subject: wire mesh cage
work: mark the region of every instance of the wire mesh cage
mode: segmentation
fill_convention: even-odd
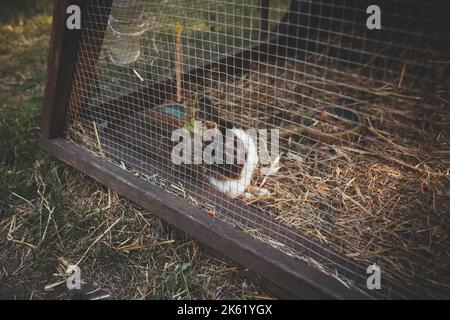
[[[444,1],[395,0],[370,2],[353,0],[91,0],[87,1],[56,1],[55,15],[43,127],[43,146],[64,160],[138,202],[156,209],[158,215],[241,263],[248,265],[291,293],[303,296],[317,292],[334,297],[413,298],[449,298],[450,127],[449,88],[450,39]],[[64,29],[67,5],[76,3],[82,8],[82,28],[78,31]],[[371,271],[379,267],[381,286],[370,287]],[[370,28],[368,19],[379,10],[380,27]]]

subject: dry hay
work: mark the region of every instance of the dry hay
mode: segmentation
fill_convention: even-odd
[[[193,240],[180,235],[150,212],[142,209],[73,169],[53,161],[36,161],[32,168],[33,176],[26,178],[36,185],[35,197],[26,197],[13,193],[10,207],[0,221],[0,266],[0,297],[10,299],[228,299],[265,299],[269,298],[251,282],[240,275],[240,269],[209,254]],[[66,271],[70,264],[80,266],[82,283],[81,290],[67,290],[66,281],[69,275]]]
[[[450,157],[450,111],[448,107],[448,78],[438,85],[432,97],[425,101],[415,96],[408,96],[393,88],[386,89],[371,88],[372,81],[359,79],[353,75],[335,74],[335,78],[321,81],[314,77],[314,68],[299,62],[279,61],[278,65],[253,64],[248,72],[229,82],[217,82],[211,91],[225,116],[247,128],[262,127],[279,127],[283,137],[283,128],[289,128],[282,142],[282,155],[275,171],[271,175],[257,174],[252,186],[261,187],[268,191],[258,197],[248,193],[243,199],[249,204],[256,206],[285,224],[340,254],[350,258],[365,266],[377,263],[383,269],[383,276],[412,287],[422,295],[432,297],[448,297],[450,292],[449,259]],[[318,108],[329,103],[344,106],[358,111],[362,119],[359,134],[332,144],[311,138],[293,129],[301,126],[300,117],[306,117],[312,108]]]
[[[392,79],[397,86],[380,85],[368,77],[360,77],[353,72],[330,72],[323,78],[323,70],[316,70],[315,65],[292,60],[278,60],[276,64],[253,63],[247,71],[224,80],[211,76],[208,88],[223,117],[245,128],[279,128],[282,136],[282,156],[272,169],[259,168],[250,190],[242,198],[246,203],[257,207],[284,224],[339,254],[353,260],[364,267],[376,263],[382,267],[383,276],[415,290],[421,295],[431,297],[448,297],[450,293],[449,256],[450,161],[450,111],[448,107],[448,90],[450,85],[445,70],[433,93],[424,99],[405,86],[408,78]],[[357,111],[360,118],[358,130],[336,142],[331,143],[304,134],[301,128],[303,119],[308,118],[311,110],[336,105]],[[101,155],[102,151],[95,134],[86,140],[83,132],[75,130],[71,138]],[[184,103],[193,108],[198,96],[206,88],[185,84]],[[246,226],[239,226],[254,236],[268,242],[291,255],[296,256],[289,248]],[[306,257],[307,262],[333,275],[336,271]],[[192,195],[187,195],[184,191],[179,194],[197,207],[205,207]],[[156,177],[153,182],[176,194],[172,185],[168,186]],[[339,279],[348,284],[352,279]],[[449,66],[444,63],[443,70]]]

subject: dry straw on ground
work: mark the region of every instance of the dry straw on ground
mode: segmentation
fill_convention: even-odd
[[[270,170],[260,167],[251,188],[241,199],[249,205],[255,206],[284,224],[339,254],[351,259],[364,266],[376,263],[382,267],[385,276],[428,297],[448,297],[450,290],[449,266],[450,258],[449,246],[450,170],[450,139],[449,80],[446,76],[448,63],[441,64],[438,84],[433,92],[428,92],[425,98],[410,88],[403,68],[399,79],[391,79],[397,86],[382,86],[369,76],[359,76],[354,72],[328,72],[326,78],[311,64],[290,60],[280,60],[275,63],[254,63],[244,72],[230,77],[225,81],[211,76],[208,89],[223,117],[245,128],[279,128],[282,136],[282,155]],[[305,133],[303,121],[313,109],[321,109],[337,105],[356,111],[360,121],[354,124],[358,129],[332,142]],[[198,96],[205,89],[185,84],[184,96],[186,105],[193,107]],[[102,150],[93,138],[90,149],[98,152]],[[195,195],[187,195],[183,190],[182,195],[196,205]],[[270,237],[251,231],[256,236],[270,243]],[[73,140],[86,144],[84,138],[71,136]],[[333,274],[335,270],[321,266],[323,270]],[[336,126],[335,122],[324,127]]]
[[[369,79],[360,79],[355,76],[329,73],[327,78],[320,80],[314,77],[314,68],[299,62],[282,61],[276,66],[254,64],[249,72],[229,83],[219,83],[212,91],[226,116],[248,128],[272,126],[286,132],[278,168],[269,176],[257,175],[253,185],[268,190],[262,195],[245,199],[248,204],[255,205],[285,224],[340,254],[355,260],[365,267],[376,262],[381,265],[384,275],[429,296],[448,296],[450,287],[449,269],[450,257],[449,247],[450,169],[450,113],[448,96],[449,82],[445,77],[427,100],[408,95],[395,88],[381,89]],[[320,108],[329,104],[346,106],[358,112],[361,118],[360,130],[347,139],[332,143],[302,133],[302,117],[307,117],[312,108]],[[366,102],[352,101],[348,96]]]

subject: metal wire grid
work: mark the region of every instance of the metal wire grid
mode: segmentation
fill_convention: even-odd
[[[209,201],[215,198],[206,190],[198,190],[198,177],[187,178],[192,172],[185,167],[174,169],[171,165],[159,160],[158,167],[148,168],[155,158],[148,154],[142,154],[141,150],[152,143],[169,149],[173,146],[161,141],[141,122],[132,119],[152,107],[144,96],[135,98],[131,105],[116,105],[114,109],[97,108],[103,103],[123,94],[137,90],[163,76],[174,76],[176,44],[173,27],[178,21],[183,29],[183,66],[186,71],[204,63],[213,62],[214,56],[234,51],[238,48],[255,46],[261,42],[261,5],[259,1],[181,1],[146,1],[149,22],[148,31],[139,38],[141,53],[136,62],[126,66],[116,66],[108,60],[108,50],[114,42],[99,35],[97,25],[102,25],[101,12],[107,11],[94,1],[88,5],[86,18],[92,23],[83,32],[82,38],[89,41],[98,36],[97,43],[104,43],[99,55],[92,54],[92,48],[81,42],[74,80],[82,89],[71,94],[67,126],[81,128],[86,140],[69,133],[69,137],[95,151],[114,154],[114,160],[128,169],[135,170],[155,184],[154,172],[184,182],[181,186],[171,184],[171,190],[196,202],[197,197],[205,202],[196,205],[215,210],[216,218],[228,221],[248,230],[257,229],[259,235],[277,235],[277,240],[272,242],[284,247],[304,248],[299,255],[308,257],[338,277],[362,287],[366,279],[365,267],[328,249],[318,250],[316,243],[287,226],[274,225],[271,219],[258,216],[244,205],[230,215],[226,209],[236,209],[235,203],[225,200],[219,208]],[[394,9],[386,14],[395,18],[396,25],[386,25],[381,37],[361,26],[361,18],[366,16],[361,6],[355,6],[355,1],[302,1],[305,11],[300,12],[295,22],[301,24],[292,38],[300,41],[293,56],[284,53],[284,49],[292,49],[281,37],[279,26],[292,3],[284,1],[275,3],[271,0],[270,5],[268,38],[274,37],[277,50],[273,58],[284,59],[285,64],[275,64],[280,72],[270,78],[279,83],[265,85],[286,94],[287,98],[278,98],[287,106],[294,103],[296,108],[286,109],[272,105],[267,91],[257,89],[267,69],[273,67],[273,62],[264,59],[249,62],[249,66],[239,66],[239,76],[251,73],[257,76],[250,80],[250,97],[241,98],[242,91],[232,85],[230,91],[220,92],[222,84],[235,81],[240,77],[221,75],[214,68],[202,84],[194,85],[183,81],[185,106],[194,107],[201,92],[219,92],[213,99],[215,104],[225,106],[222,114],[237,125],[242,125],[249,112],[257,120],[252,123],[259,128],[275,128],[282,122],[299,125],[295,118],[309,119],[309,115],[297,110],[316,110],[317,105],[333,107],[339,106],[358,111],[361,116],[377,121],[377,115],[364,111],[369,102],[363,86],[368,82],[389,88],[399,88],[399,78],[406,89],[419,90],[433,66],[427,60],[432,56],[441,59],[443,55],[433,46],[443,40],[441,30],[436,30],[434,21],[427,18],[410,18],[404,10],[405,5],[413,12],[419,8],[433,8],[433,4],[405,1],[394,2]],[[308,160],[313,152],[330,157],[329,144],[302,134],[302,149],[294,151],[283,146],[285,152],[292,152]],[[338,215],[343,210],[332,205],[340,199],[316,198],[322,206],[314,209],[322,217]],[[347,85],[337,91],[322,84],[341,85],[340,77],[349,77],[349,69],[358,74],[361,84]],[[353,243],[334,234],[332,223],[326,222],[319,229],[351,248]],[[391,291],[401,296],[411,291],[397,279],[391,279]],[[320,163],[322,177],[331,178],[336,168],[324,161]],[[352,133],[352,138],[345,144],[365,150],[359,133]],[[142,141],[142,145],[124,137],[124,127],[128,135],[147,136],[154,141]],[[155,100],[164,101],[168,92],[153,91]],[[285,76],[290,72],[303,79],[300,91],[298,81]],[[228,105],[236,105],[235,100],[244,102],[244,107],[233,109]],[[257,102],[256,110],[250,110],[249,102]],[[333,54],[329,52],[330,46],[340,48]],[[380,142],[370,137],[363,138],[375,144]],[[179,189],[195,190],[188,195]],[[313,19],[319,19],[319,24],[314,27]],[[426,261],[412,251],[412,256]],[[375,293],[380,296],[391,293]],[[94,141],[90,146],[86,141]],[[372,242],[375,247],[383,248]]]

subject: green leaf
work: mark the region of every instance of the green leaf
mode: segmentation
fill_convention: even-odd
[[[192,263],[188,263],[190,262],[186,263],[183,263],[181,267],[181,270],[182,272],[186,270],[192,266]]]

